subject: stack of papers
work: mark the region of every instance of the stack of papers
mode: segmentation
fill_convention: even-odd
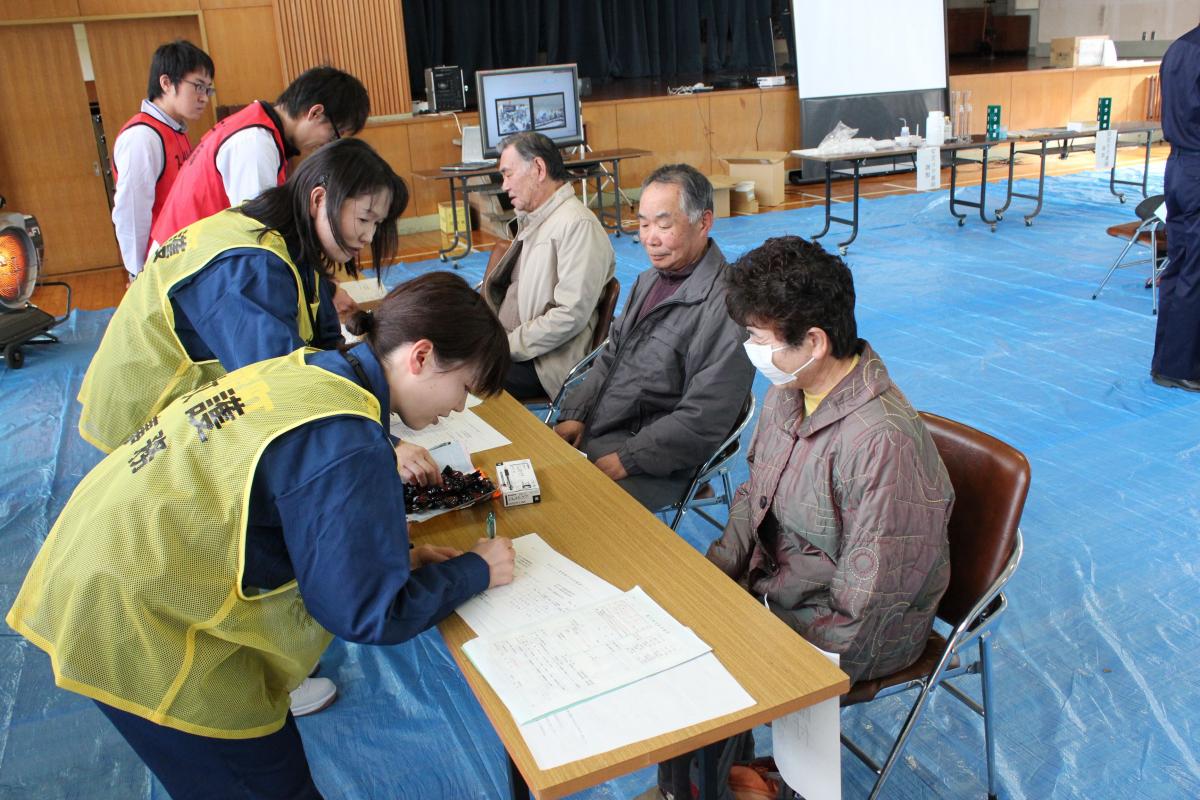
[[[639,588],[624,593],[550,548],[536,533],[514,539],[517,557],[513,583],[486,591],[459,608],[458,613],[481,637],[464,644],[464,650],[513,714],[539,768],[548,769],[747,708],[755,703],[700,638],[672,618]]]

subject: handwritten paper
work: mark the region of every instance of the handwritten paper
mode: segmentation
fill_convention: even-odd
[[[835,697],[775,720],[772,724],[772,752],[781,775],[790,788],[807,800],[842,800],[841,786],[840,698]],[[837,667],[840,662],[839,655],[817,649]]]
[[[428,449],[446,441],[458,441],[463,443],[471,454],[511,444],[510,440],[471,411],[465,410],[461,412],[455,412],[433,424],[419,430],[415,430],[405,425],[398,415],[392,414],[390,428],[392,435],[404,441],[418,444]]]
[[[504,634],[480,637],[464,644],[463,650],[502,700],[518,724],[524,724],[656,674],[710,652],[711,648],[657,605],[637,586],[625,593]]]

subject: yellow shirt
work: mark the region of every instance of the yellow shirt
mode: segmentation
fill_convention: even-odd
[[[804,392],[805,418],[810,417],[829,392],[819,394]],[[851,363],[849,371],[853,371],[860,359],[860,355],[855,355]]]

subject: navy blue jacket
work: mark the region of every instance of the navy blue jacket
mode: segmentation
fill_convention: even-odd
[[[1162,121],[1164,137],[1172,145],[1173,151],[1182,151],[1193,157],[1200,157],[1200,27],[1196,27],[1178,39],[1168,48],[1160,67],[1162,102]]]
[[[262,454],[251,486],[243,587],[269,590],[296,578],[307,610],[323,627],[340,638],[359,643],[392,644],[404,641],[439,622],[465,601],[488,587],[489,571],[485,561],[474,552],[412,571],[402,486],[391,441],[387,434],[389,391],[382,369],[367,344],[359,344],[350,351],[359,359],[381,409],[379,424],[354,416],[328,418],[304,424],[274,439]],[[306,361],[363,386],[362,382],[340,352],[328,351],[307,355]]]

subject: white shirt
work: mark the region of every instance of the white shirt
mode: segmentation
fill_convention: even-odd
[[[136,276],[142,270],[148,251],[156,184],[164,166],[164,146],[157,132],[146,125],[135,125],[119,135],[114,143],[113,162],[117,176],[112,219],[124,267],[132,275]],[[184,131],[186,127],[176,121],[149,100],[142,100],[141,111],[165,123],[175,130]]]
[[[279,149],[271,132],[265,128],[256,126],[239,131],[228,138],[217,152],[216,165],[232,208],[238,206],[247,200],[255,198],[264,190],[278,185],[278,173],[281,165]]]

